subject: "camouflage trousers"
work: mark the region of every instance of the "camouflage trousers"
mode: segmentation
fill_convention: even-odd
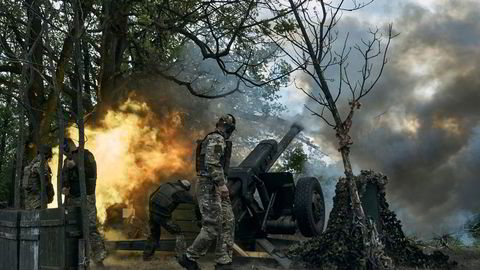
[[[175,250],[177,257],[185,252],[186,246],[184,235],[182,234],[180,226],[172,221],[170,217],[163,217],[150,212],[149,221],[149,226],[150,232],[145,245],[143,256],[146,259],[152,257],[159,242],[161,234],[161,229],[162,227],[171,234],[176,236],[176,245]]]
[[[25,190],[24,189],[23,195],[24,205],[24,209],[29,210],[37,209],[41,209],[41,198],[40,194],[36,194],[36,193]]]
[[[107,254],[106,252],[105,243],[103,238],[99,231],[97,226],[98,222],[97,217],[96,202],[95,195],[87,195],[87,206],[89,229],[89,240],[91,249],[90,254],[92,260],[97,263],[101,262],[105,259]],[[65,207],[74,206],[81,207],[81,199],[76,197],[67,196],[65,200]]]
[[[187,250],[186,254],[189,259],[195,260],[206,254],[212,243],[216,240],[216,262],[222,264],[232,263],[232,259],[234,239],[234,230],[235,222],[233,213],[231,203],[229,198],[221,198],[220,194],[216,191],[216,187],[211,179],[204,177],[200,177],[197,182],[196,194],[202,218],[202,227],[200,232],[197,236],[193,243]]]

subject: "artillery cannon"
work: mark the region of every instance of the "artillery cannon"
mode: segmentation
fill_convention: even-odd
[[[269,234],[295,234],[298,228],[306,238],[322,234],[325,220],[325,208],[322,190],[319,181],[313,177],[300,178],[295,184],[293,176],[290,172],[269,172],[272,166],[292,141],[302,129],[301,125],[293,124],[288,132],[279,143],[271,139],[261,141],[239,165],[228,169],[228,184],[232,206],[236,220],[236,240],[240,243],[247,243],[259,238],[263,238]]]
[[[229,168],[227,183],[229,189],[232,206],[236,221],[235,243],[234,248],[240,254],[244,251],[240,246],[249,250],[256,250],[256,244],[260,245],[275,261],[286,269],[290,268],[290,260],[278,252],[278,245],[293,242],[276,239],[276,243],[271,243],[275,240],[266,236],[276,234],[295,234],[298,230],[306,237],[316,236],[322,233],[325,221],[325,208],[322,190],[319,181],[313,177],[301,178],[295,183],[292,173],[286,172],[268,172],[276,161],[302,129],[301,125],[293,124],[290,129],[280,142],[271,139],[261,141],[238,166]],[[182,204],[173,212],[172,217],[186,235],[187,244],[191,243],[199,230],[200,210],[189,204]],[[144,246],[144,240],[128,240],[124,241],[109,241],[110,249],[127,250],[142,250]],[[163,238],[157,250],[174,251],[175,239],[166,232],[162,230]]]

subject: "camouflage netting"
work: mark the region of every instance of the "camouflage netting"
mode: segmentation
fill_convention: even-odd
[[[329,219],[326,232],[320,236],[306,241],[289,249],[288,255],[298,261],[305,263],[311,268],[360,269],[362,265],[368,265],[364,245],[359,231],[352,226],[352,211],[346,179],[342,178],[337,183],[333,206]],[[369,182],[378,188],[377,198],[380,210],[379,232],[382,242],[385,247],[384,253],[392,259],[396,266],[422,267],[429,268],[450,268],[456,264],[448,261],[449,257],[438,251],[428,254],[423,253],[421,249],[406,238],[402,230],[401,225],[394,212],[390,210],[385,195],[385,186],[388,180],[386,176],[372,171],[362,171],[360,176],[356,176],[357,186],[361,195]]]
[[[465,226],[465,230],[471,233],[472,237],[474,237],[477,241],[480,240],[480,214],[478,214],[472,218]]]

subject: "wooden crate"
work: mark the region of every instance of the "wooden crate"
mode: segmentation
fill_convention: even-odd
[[[78,269],[79,265],[78,254],[79,239],[82,237],[81,228],[81,213],[80,209],[75,207],[66,209],[62,208],[38,210],[0,210],[0,262],[0,270],[35,270],[74,269]]]
[[[178,206],[172,214],[172,220],[179,225],[186,238],[195,238],[198,233],[199,233],[200,229],[197,222],[197,218],[195,212],[195,204],[179,204]],[[161,238],[175,238],[162,228]]]
[[[20,238],[17,224],[18,225],[20,214],[19,212],[15,211],[0,210],[0,270],[14,270],[18,269],[18,264],[19,260],[18,255],[18,245],[19,241],[16,239]]]

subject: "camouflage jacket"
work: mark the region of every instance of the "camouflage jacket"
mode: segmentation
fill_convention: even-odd
[[[227,143],[225,139],[219,132],[214,132],[207,135],[203,141],[201,142],[198,159],[201,159],[199,163],[204,163],[200,165],[205,168],[199,169],[199,175],[210,177],[216,185],[221,185],[226,184],[225,174],[224,168],[226,169],[228,166],[230,158],[231,143]]]
[[[38,195],[41,189],[40,175],[41,171],[40,168],[41,162],[40,157],[38,154],[31,163],[24,168],[24,171],[22,183],[22,187],[26,192],[30,192]],[[48,203],[53,200],[53,186],[51,182],[52,178],[52,172],[46,160],[44,166],[44,173]]]

